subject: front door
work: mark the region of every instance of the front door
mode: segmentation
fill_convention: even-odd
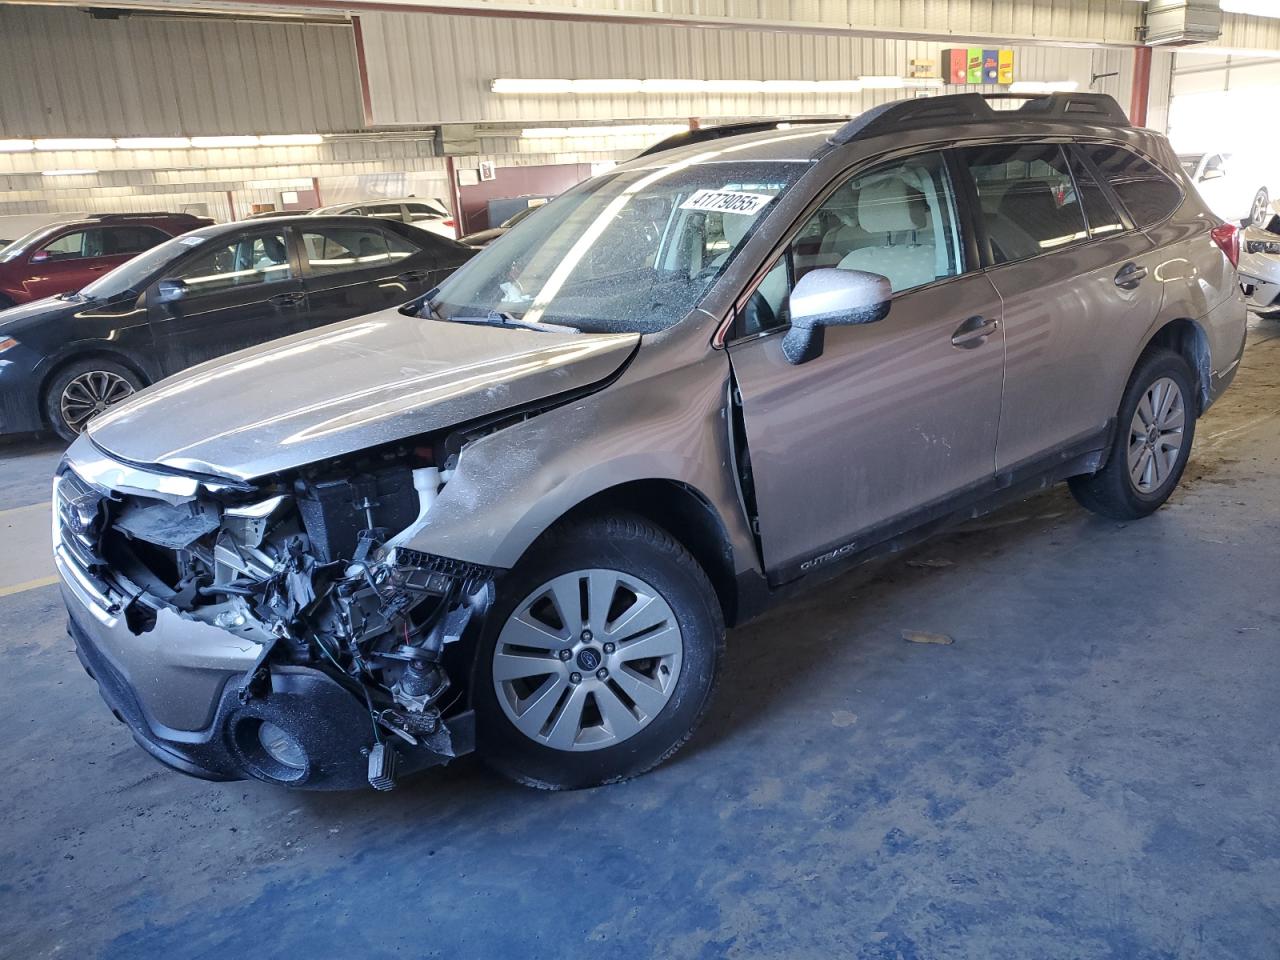
[[[174,272],[148,289],[148,310],[165,375],[213,358],[298,331],[306,308],[306,296],[282,229],[261,227],[228,236],[205,239],[195,237],[183,238],[198,244],[195,254],[175,265]],[[167,302],[161,287],[172,290],[176,283],[182,295]]]
[[[974,270],[961,240],[954,188],[941,154],[931,152],[861,173],[840,185],[801,229],[792,245],[747,304],[729,351],[742,402],[764,560],[772,580],[778,582],[876,542],[944,507],[947,499],[993,475],[1003,370],[1003,337],[1000,299],[983,273]],[[781,351],[790,287],[805,271],[817,267],[864,270],[888,276],[895,294],[889,315],[877,324],[828,327],[821,357],[793,366]]]

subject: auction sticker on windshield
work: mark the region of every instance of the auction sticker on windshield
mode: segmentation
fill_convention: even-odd
[[[755,214],[774,198],[770,195],[733,191],[701,189],[692,194],[681,206],[682,209],[751,215]]]

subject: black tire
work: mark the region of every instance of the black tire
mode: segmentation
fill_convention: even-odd
[[[1280,309],[1267,309],[1265,310],[1255,310],[1254,313],[1259,319],[1270,321],[1280,320]]]
[[[15,302],[9,297],[3,294],[0,294],[0,311],[6,310],[16,306]]]
[[[643,774],[672,756],[691,736],[709,708],[723,656],[725,629],[718,598],[704,571],[686,549],[663,530],[637,515],[615,514],[571,523],[549,532],[501,583],[499,596],[478,637],[472,686],[480,754],[488,764],[513,780],[532,787],[553,790],[584,788],[622,781]],[[645,581],[669,606],[680,629],[682,644],[679,671],[664,706],[634,734],[616,744],[589,750],[562,750],[540,743],[520,731],[507,715],[495,686],[493,667],[499,636],[508,619],[533,593],[559,576],[592,569],[613,570]]]
[[[1118,412],[1115,434],[1105,467],[1096,474],[1073,477],[1068,482],[1076,501],[1090,511],[1117,521],[1135,520],[1148,516],[1164,504],[1179,483],[1193,444],[1199,403],[1199,394],[1192,371],[1183,357],[1169,349],[1157,348],[1148,351],[1140,360],[1131,376]],[[1184,412],[1181,444],[1172,466],[1159,485],[1144,493],[1131,476],[1128,458],[1132,423],[1139,404],[1149,388],[1162,378],[1170,378],[1178,387],[1183,398]]]
[[[144,381],[132,370],[117,362],[103,358],[90,357],[74,361],[56,371],[46,386],[42,400],[42,404],[47,424],[61,437],[69,442],[76,439],[87,420],[78,424],[69,423],[62,413],[62,399],[64,392],[72,382],[85,375],[98,373],[111,377],[118,378],[128,384],[129,393],[117,398],[122,399],[145,386]]]

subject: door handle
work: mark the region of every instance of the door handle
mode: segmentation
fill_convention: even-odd
[[[297,305],[305,298],[305,294],[297,292],[279,294],[268,298],[268,302],[278,305],[285,306]]]
[[[397,276],[397,279],[407,282],[411,282],[415,283],[422,282],[427,279],[428,275],[427,271],[408,271]]]
[[[1117,287],[1128,290],[1136,289],[1148,274],[1147,268],[1133,263],[1128,263],[1116,274],[1114,282]]]
[[[981,316],[974,316],[965,320],[952,335],[951,340],[952,345],[964,349],[972,349],[980,345],[999,328],[999,320],[989,320]]]

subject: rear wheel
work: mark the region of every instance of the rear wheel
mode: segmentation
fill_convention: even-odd
[[[1071,478],[1068,485],[1078,502],[1091,511],[1116,520],[1130,520],[1148,516],[1166,502],[1180,480],[1193,443],[1196,419],[1196,397],[1192,372],[1183,357],[1167,349],[1155,349],[1144,355],[1133,373],[1119,409],[1115,434],[1107,465],[1096,474]]]
[[[46,418],[53,430],[66,441],[74,440],[85,428],[91,420],[111,406],[131,396],[145,385],[135,372],[116,362],[95,357],[74,362],[56,372],[45,390],[44,405]]]
[[[590,520],[553,532],[511,573],[482,632],[477,652],[474,688],[481,750],[489,764],[521,783],[546,789],[574,789],[619,781],[644,773],[669,757],[687,741],[709,706],[723,650],[724,628],[719,602],[706,576],[691,555],[665,531],[637,516],[618,515]]]

